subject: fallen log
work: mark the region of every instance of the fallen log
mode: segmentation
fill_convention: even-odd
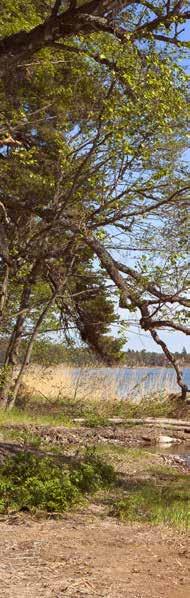
[[[190,431],[190,421],[173,419],[172,418],[168,419],[164,418],[129,418],[129,419],[118,417],[114,417],[110,418],[105,419],[109,424],[114,425],[142,425],[166,428],[169,429],[169,425],[173,429],[179,429],[183,430],[184,428]],[[74,418],[73,421],[75,423],[87,423],[85,418]]]

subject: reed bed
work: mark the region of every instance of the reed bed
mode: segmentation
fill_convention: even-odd
[[[138,403],[146,398],[153,398],[161,396],[166,396],[177,391],[177,387],[173,371],[168,369],[156,370],[156,368],[151,370],[144,368],[135,370],[124,368],[114,368],[82,367],[78,369],[72,367],[61,365],[50,367],[44,367],[37,365],[32,365],[27,371],[23,380],[27,387],[30,395],[39,395],[45,399],[56,401],[65,397],[73,399],[92,400],[98,401],[103,400],[115,400],[120,399],[133,401]]]

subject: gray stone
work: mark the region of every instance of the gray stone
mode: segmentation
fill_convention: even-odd
[[[160,435],[157,440],[159,443],[160,444],[167,444],[167,445],[175,443],[180,443],[180,440],[177,438],[172,437],[164,435]]]

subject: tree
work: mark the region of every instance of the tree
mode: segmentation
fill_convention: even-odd
[[[103,32],[117,38],[124,45],[129,35],[133,41],[154,39],[160,42],[170,43],[176,46],[180,45],[179,28],[190,16],[187,0],[168,2],[164,0],[153,2],[137,2],[133,0],[126,0],[125,2],[108,0],[66,1],[57,0],[53,3],[48,1],[44,3],[30,0],[26,8],[22,0],[19,3],[19,10],[16,14],[16,18],[10,19],[13,9],[12,2],[4,2],[5,6],[2,19],[6,36],[0,42],[1,67],[3,71],[8,65],[29,57],[40,50],[53,45],[74,36],[88,36],[94,33]]]
[[[185,347],[183,347],[182,352],[183,359],[184,358],[188,357],[187,356],[187,351]]]
[[[17,21],[11,24],[11,31],[7,29],[7,2],[2,17],[5,34],[12,34],[0,42],[1,62],[3,76],[1,96],[4,115],[1,131],[1,240],[1,308],[4,330],[10,329],[10,340],[6,363],[12,370],[26,326],[33,326],[23,368],[28,362],[33,342],[50,312],[54,314],[54,324],[60,312],[62,322],[74,321],[83,339],[103,351],[105,328],[115,317],[106,292],[108,278],[114,283],[120,298],[120,304],[130,313],[140,314],[140,325],[145,330],[149,330],[156,343],[160,345],[175,368],[184,397],[186,389],[174,358],[158,335],[157,329],[168,327],[190,333],[186,323],[188,303],[187,263],[184,257],[188,243],[187,230],[189,181],[179,154],[186,148],[187,116],[187,79],[182,69],[175,63],[166,46],[181,47],[177,25],[189,17],[185,2],[176,3],[96,2],[56,3],[53,10],[50,1],[42,5],[36,1],[28,4],[24,18],[21,1]],[[90,277],[96,267],[98,301],[90,305],[89,300],[80,302],[73,297],[79,292],[84,298],[85,268],[82,286],[78,285],[77,263],[85,261],[87,248],[91,260]],[[126,265],[126,251],[131,242],[138,256],[136,268]],[[96,312],[104,307],[107,319],[102,318],[97,328]],[[146,254],[157,251],[156,256],[150,266]],[[9,67],[14,61],[15,70],[11,77]],[[33,305],[39,295],[41,289],[40,306]],[[125,252],[125,260],[119,261],[120,251]],[[97,257],[101,264],[101,276],[98,270]],[[144,244],[143,258],[138,258]],[[105,281],[102,289],[102,267]],[[94,312],[95,322],[89,320]],[[173,235],[171,224],[176,228]]]

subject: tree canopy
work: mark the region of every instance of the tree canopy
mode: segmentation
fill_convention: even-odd
[[[123,341],[106,336],[112,323],[119,321],[116,312],[117,304],[126,310],[128,320],[138,322],[142,329],[149,332],[176,370],[178,382],[185,397],[186,389],[177,361],[157,332],[161,329],[179,330],[188,335],[189,284],[188,279],[189,177],[188,168],[183,157],[189,143],[188,130],[189,105],[188,98],[188,77],[181,64],[188,42],[182,41],[181,31],[190,15],[187,2],[84,1],[80,2],[41,2],[36,0],[25,2],[3,2],[1,18],[0,61],[1,79],[0,172],[1,291],[0,304],[3,337],[9,337],[5,366],[12,370],[17,359],[23,337],[30,339],[20,373],[14,389],[2,388],[2,396],[16,397],[24,368],[28,364],[33,344],[39,332],[62,329],[67,337],[73,326],[78,330],[82,340],[109,362],[119,357]]]

